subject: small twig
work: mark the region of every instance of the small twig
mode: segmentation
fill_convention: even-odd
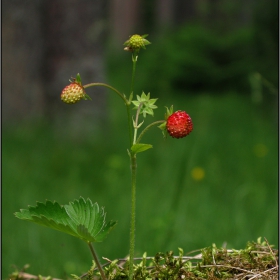
[[[200,252],[201,252],[201,249],[195,249],[197,250],[193,250],[185,254],[188,255],[189,255],[193,253]],[[197,254],[201,256],[203,254],[199,253],[201,254]],[[229,250],[228,249],[228,251],[229,251]]]
[[[237,267],[235,267],[227,265],[201,265],[200,267],[204,268],[211,267],[223,267],[237,270],[245,272],[250,274],[254,272],[250,271]]]
[[[278,268],[276,267],[272,267],[274,268],[271,268],[265,271],[259,273],[248,279],[249,280],[251,280],[257,277],[262,275],[267,276],[265,274],[270,271]]]
[[[278,263],[274,253],[273,252],[269,244],[267,239],[264,237],[265,240],[270,251],[274,258],[276,265],[277,269],[278,267]]]
[[[23,272],[19,272],[17,276],[17,279],[26,279],[26,280],[30,279],[47,280],[49,277],[38,276]],[[63,279],[53,278],[54,277],[50,278],[53,280],[61,280]]]
[[[197,260],[197,259],[201,259],[201,254],[194,256],[181,256],[183,257],[177,256],[172,256],[176,259],[179,259],[180,258],[186,261],[194,259]],[[101,258],[107,261],[107,263],[103,264],[102,267],[103,267],[113,262],[109,259],[105,257],[103,257]],[[126,262],[129,260],[126,258],[120,258],[122,259],[117,259],[117,262]],[[139,260],[143,260],[143,257],[138,257],[134,258],[135,261]],[[144,259],[149,260],[151,260],[155,258],[153,257],[147,257]],[[95,269],[97,269],[96,267]]]

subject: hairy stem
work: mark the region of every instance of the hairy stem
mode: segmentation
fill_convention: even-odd
[[[101,265],[96,254],[91,242],[88,242],[89,247],[95,262],[98,268],[101,275],[102,280],[106,280],[106,277],[103,270]]]
[[[135,236],[135,223],[136,201],[136,171],[137,167],[136,162],[136,155],[131,153],[130,157],[131,163],[131,215],[130,232],[130,236],[129,269],[129,280],[133,280],[133,267],[134,258]],[[133,98],[134,82],[135,75],[136,69],[137,57],[138,59],[137,53],[134,52],[132,55],[132,59],[133,65],[132,72],[131,85],[130,90],[129,105],[127,105],[128,110],[129,132],[130,142],[130,146],[131,148],[133,144],[132,133],[132,122],[130,105]]]
[[[136,154],[132,154],[131,157],[131,182],[132,186],[131,193],[131,215],[130,234],[130,240],[129,269],[129,279],[132,280],[133,278],[133,263],[134,257],[135,237],[135,222],[136,202],[136,171],[137,167],[136,160]]]
[[[132,126],[131,119],[132,121],[131,111],[130,104],[126,104],[127,112],[128,125],[129,139],[130,143],[130,147],[132,147],[133,143],[133,139],[132,141],[133,137]]]

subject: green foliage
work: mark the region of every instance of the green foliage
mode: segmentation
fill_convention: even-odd
[[[143,83],[151,86],[151,92],[159,92],[161,97],[166,92],[173,90],[194,92],[201,91],[222,91],[230,89],[243,90],[249,88],[247,78],[250,72],[254,70],[255,65],[252,53],[252,40],[253,34],[251,29],[242,28],[231,33],[226,34],[215,31],[201,25],[189,24],[176,30],[169,34],[164,34],[154,45],[150,52],[143,58],[145,67]],[[162,68],[162,62],[166,66]]]
[[[81,197],[80,199],[63,206],[60,205],[56,202],[52,202],[47,200],[45,204],[38,202],[36,207],[29,206],[28,209],[21,209],[21,211],[15,213],[15,216],[20,219],[32,222],[66,233],[88,242],[102,242],[104,239],[116,224],[116,222],[112,221],[105,223],[105,214],[103,208],[100,209],[97,203],[93,204],[89,198],[85,200]]]
[[[140,157],[139,174],[145,174],[137,179],[139,185],[136,214],[138,219],[136,226],[137,231],[136,256],[140,257],[146,251],[148,256],[153,256],[160,251],[164,252],[174,250],[179,246],[186,252],[216,243],[218,248],[226,241],[229,248],[240,248],[249,240],[253,240],[260,236],[266,236],[271,243],[278,247],[278,137],[277,120],[270,117],[272,112],[277,110],[277,104],[267,112],[262,103],[257,106],[247,97],[229,93],[223,96],[213,96],[209,94],[187,97],[179,96],[175,99],[168,95],[158,101],[161,108],[173,103],[175,109],[183,105],[193,118],[196,133],[192,134],[188,140],[189,144],[179,141],[163,140],[159,129],[151,129],[145,137],[146,142],[158,146],[153,152],[141,153]],[[109,99],[110,118],[106,124],[92,134],[71,137],[55,127],[46,124],[36,125],[18,124],[2,131],[2,224],[3,280],[14,269],[11,264],[21,267],[26,263],[30,264],[32,273],[46,275],[51,275],[62,278],[73,273],[78,274],[88,271],[90,265],[88,248],[82,246],[79,239],[17,220],[11,215],[24,205],[32,205],[33,201],[55,200],[65,204],[80,196],[93,197],[100,205],[104,205],[109,219],[118,220],[118,226],[105,242],[94,244],[99,255],[115,260],[126,256],[128,251],[130,194],[128,186],[130,181],[127,165],[128,161],[126,150],[129,144],[125,136],[120,135],[120,129],[126,128],[126,117],[121,102],[116,102],[116,97],[112,95]],[[113,70],[113,83],[117,88],[123,74]],[[166,111],[158,109],[163,118]],[[110,145],[103,139],[113,139]],[[18,246],[10,246],[16,242]]]
[[[137,153],[145,151],[153,147],[151,146],[153,145],[148,144],[144,144],[140,143],[141,144],[135,144],[131,147],[131,151],[135,154],[137,154]]]
[[[279,80],[279,70],[278,66],[279,46],[279,1],[275,0],[260,0],[256,2],[256,7],[253,12],[253,22],[254,30],[253,47],[252,51],[257,65],[255,70],[260,73],[263,77],[273,83],[274,87],[278,86]]]

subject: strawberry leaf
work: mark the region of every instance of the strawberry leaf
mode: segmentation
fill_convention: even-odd
[[[29,206],[28,209],[21,209],[20,212],[16,212],[15,215],[17,218],[25,220],[60,231],[71,235],[88,242],[101,242],[105,238],[112,228],[116,225],[116,221],[105,222],[106,215],[103,208],[100,209],[97,203],[93,204],[89,198],[85,200],[81,197],[80,199],[69,203],[69,205],[61,206],[56,202],[46,201],[46,204],[37,201],[37,207]]]
[[[139,144],[135,144],[131,147],[131,151],[135,154],[140,153],[138,152],[142,152],[151,148],[152,148],[152,145],[148,144],[144,144],[138,143]]]

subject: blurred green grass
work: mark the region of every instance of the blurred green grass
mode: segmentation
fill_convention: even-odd
[[[146,251],[149,256],[159,251],[176,250],[180,246],[186,252],[216,243],[219,247],[226,241],[228,248],[243,248],[247,241],[255,240],[260,236],[266,237],[271,244],[278,245],[278,129],[270,115],[263,108],[252,103],[249,97],[229,93],[217,96],[208,94],[189,96],[170,96],[159,100],[155,120],[164,115],[164,106],[174,105],[175,110],[180,109],[185,110],[191,115],[194,125],[194,130],[188,137],[179,140],[168,138],[164,141],[159,129],[153,127],[143,139],[143,143],[151,143],[155,148],[138,155],[137,188],[136,239],[136,255],[140,256]],[[2,251],[2,278],[6,278],[13,269],[13,264],[20,268],[27,263],[31,264],[30,273],[63,277],[72,273],[79,275],[86,271],[91,265],[91,256],[86,244],[70,236],[16,219],[13,213],[30,205],[35,205],[36,201],[55,200],[63,204],[83,196],[105,207],[108,219],[118,220],[118,225],[103,243],[96,244],[97,254],[111,259],[125,257],[129,250],[130,186],[129,160],[127,154],[126,114],[124,105],[114,96],[110,94],[109,103],[111,115],[108,127],[97,138],[93,135],[84,136],[79,141],[59,134],[46,124],[19,125],[5,130],[2,136]]]

